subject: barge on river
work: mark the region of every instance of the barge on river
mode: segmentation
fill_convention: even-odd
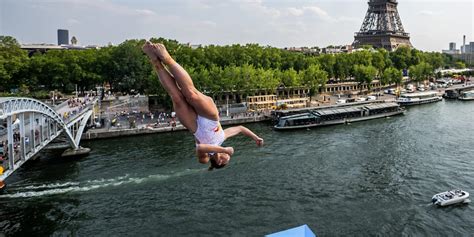
[[[307,128],[340,124],[362,121],[393,116],[403,114],[405,110],[396,103],[375,103],[373,104],[367,104],[343,107],[339,107],[309,110],[308,112],[292,115],[280,117],[277,123],[274,127],[277,130],[285,130]]]
[[[412,93],[403,94],[397,99],[397,103],[401,104],[399,105],[407,106],[424,104],[438,102],[442,100],[442,97],[438,95],[436,91],[432,91],[428,92]]]
[[[469,90],[471,91],[466,91],[462,92],[458,99],[461,100],[466,100],[464,101],[470,100],[474,100],[474,90]]]
[[[467,91],[474,90],[474,85],[463,85],[465,86],[455,88],[447,89],[446,89],[444,94],[443,95],[444,98],[449,99],[457,99],[461,96],[464,91]]]

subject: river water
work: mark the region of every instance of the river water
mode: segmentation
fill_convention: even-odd
[[[269,123],[247,125],[265,139],[265,146],[260,148],[244,137],[234,138],[224,144],[234,147],[236,151],[228,167],[210,172],[194,158],[193,136],[186,132],[182,132],[84,142],[83,146],[92,148],[92,153],[87,157],[67,160],[47,153],[38,161],[32,162],[19,170],[8,181],[8,189],[0,197],[0,231],[8,235],[43,236],[48,235],[111,236],[260,236],[307,223],[318,236],[472,236],[474,232],[474,203],[440,208],[430,205],[430,198],[436,193],[457,188],[464,189],[474,195],[474,103],[451,101],[409,108],[404,116],[322,128],[285,132],[273,131]]]

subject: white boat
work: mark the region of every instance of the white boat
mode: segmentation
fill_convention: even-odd
[[[438,96],[437,92],[418,92],[420,93],[403,94],[397,99],[397,103],[401,105],[407,106],[412,105],[416,105],[429,103],[438,102],[442,100],[442,97]]]
[[[467,91],[461,92],[461,96],[457,99],[462,100],[474,100],[474,90],[469,90],[471,91]]]
[[[445,206],[460,203],[468,203],[469,201],[468,196],[469,198],[469,193],[465,191],[461,190],[450,190],[452,191],[448,191],[436,194],[432,197],[432,203],[439,206]]]

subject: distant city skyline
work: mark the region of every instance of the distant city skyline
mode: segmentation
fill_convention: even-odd
[[[274,0],[163,0],[159,1],[143,0],[134,1],[120,0],[1,0],[0,5],[0,35],[9,35],[15,37],[21,44],[36,43],[57,43],[57,29],[69,29],[69,37],[76,36],[79,45],[105,45],[109,43],[118,44],[128,39],[148,39],[153,36],[179,40],[179,42],[204,45],[213,44],[221,45],[255,43],[277,47],[325,47],[329,45],[347,45],[353,42],[355,32],[359,31],[367,9],[367,0],[347,0],[343,1],[315,0]],[[474,3],[470,0],[457,0],[453,1],[443,0],[399,0],[398,10],[405,30],[411,37],[411,41],[415,48],[427,51],[439,51],[449,48],[449,42],[455,42],[458,49],[462,44],[462,36],[466,35],[467,43],[474,41]]]

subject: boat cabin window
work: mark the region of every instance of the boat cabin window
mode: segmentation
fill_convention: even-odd
[[[293,118],[283,119],[279,122],[278,126],[282,126],[280,127],[287,126],[298,126],[314,124],[318,123],[321,121],[319,117],[315,116],[310,116],[312,117]]]

